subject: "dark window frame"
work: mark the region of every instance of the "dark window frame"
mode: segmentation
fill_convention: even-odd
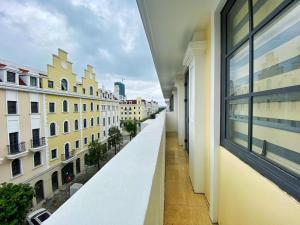
[[[12,177],[16,177],[17,176],[22,175],[23,171],[22,173],[22,164],[21,160],[17,158],[18,159],[14,159],[11,163],[11,169]],[[17,162],[19,163],[16,163]]]
[[[6,77],[7,81],[7,82],[12,83],[16,83],[17,79],[17,74],[15,72],[7,71]],[[14,79],[11,79],[12,78]]]
[[[69,127],[69,122],[68,121],[64,121],[63,128],[64,133],[69,133],[70,132]]]
[[[17,101],[7,101],[7,114],[12,115],[10,114],[14,115],[18,114],[18,108]]]
[[[56,104],[53,102],[49,102],[49,113],[55,113],[55,108]],[[53,106],[53,111],[52,109]]]
[[[236,0],[228,0],[221,13],[221,137],[220,144],[225,148],[265,177],[273,182],[289,194],[299,201],[300,201],[300,180],[295,175],[264,157],[256,153],[252,152],[252,139],[253,131],[252,133],[253,117],[253,98],[256,96],[269,95],[279,93],[283,93],[295,91],[300,91],[300,85],[292,87],[273,89],[265,91],[255,92],[253,90],[253,75],[254,35],[270,24],[276,18],[287,8],[297,1],[293,0],[286,0],[282,3],[259,23],[256,27],[253,27],[253,7],[250,0],[248,0],[249,12],[249,34],[227,52],[227,15],[234,4]],[[226,138],[226,132],[227,126],[226,122],[227,118],[226,113],[228,112],[227,105],[227,101],[234,99],[241,99],[243,98],[248,98],[248,148],[245,148],[233,142]],[[238,51],[242,45],[248,42],[249,44],[249,93],[237,96],[228,96],[228,77],[229,76],[228,69],[228,59]]]
[[[58,154],[57,149],[52,149],[51,152],[51,159],[57,159],[58,158]],[[55,156],[55,157],[52,156],[56,155]],[[53,154],[54,153],[56,154]]]
[[[54,88],[54,81],[48,80],[48,88]]]
[[[35,152],[34,155],[33,159],[34,157],[34,167],[38,167],[38,166],[42,165],[42,159],[41,152]]]
[[[31,105],[31,113],[34,114],[38,114],[39,112],[39,102],[32,102],[30,103]]]
[[[50,136],[55,136],[56,134],[56,125],[53,121],[51,124],[50,122],[49,128],[49,132]]]
[[[61,90],[64,91],[68,91],[69,90],[68,87],[68,82],[64,77],[61,81]]]
[[[67,100],[63,100],[62,111],[62,112],[66,112],[65,113],[69,111],[68,101]]]

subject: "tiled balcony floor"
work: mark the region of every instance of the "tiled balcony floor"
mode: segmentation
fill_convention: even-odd
[[[178,145],[177,139],[177,135],[174,133],[168,133],[166,143],[166,163],[165,194],[164,225],[211,225],[208,213],[208,207],[204,195],[200,194],[194,194],[191,184],[189,176],[188,167],[188,156],[181,146]]]

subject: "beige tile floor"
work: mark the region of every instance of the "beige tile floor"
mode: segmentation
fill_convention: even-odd
[[[164,221],[164,225],[211,225],[208,213],[208,208],[206,200],[203,194],[194,194],[191,184],[188,172],[188,156],[181,146],[178,145],[177,139],[177,135],[174,133],[167,133],[166,150],[166,167],[165,190],[165,198]]]

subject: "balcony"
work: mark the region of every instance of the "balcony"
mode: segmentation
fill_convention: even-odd
[[[70,154],[61,154],[61,160],[63,164],[67,164],[72,161],[72,160],[76,158],[75,150],[73,150],[68,153]]]
[[[11,145],[7,145],[8,153],[7,158],[12,160],[18,158],[19,158],[26,155],[29,152],[27,151],[26,150],[25,142],[20,142],[22,143]]]
[[[126,225],[136,225],[147,224],[151,225],[160,224],[191,224],[197,224],[202,221],[204,225],[211,224],[208,214],[208,208],[204,196],[193,193],[188,173],[188,161],[186,152],[178,145],[176,134],[172,133],[166,135],[165,120],[165,111],[158,115],[156,119],[150,120],[140,133],[129,143],[108,163],[92,178],[70,199],[55,212],[45,223],[45,225],[64,224],[88,224],[92,225],[96,224],[115,225],[119,224]],[[165,167],[166,169],[166,180],[165,177]],[[85,205],[88,207],[81,207]]]
[[[29,150],[32,152],[36,152],[41,151],[45,149],[46,145],[45,137],[40,138],[35,140],[33,138],[31,141],[31,148]]]

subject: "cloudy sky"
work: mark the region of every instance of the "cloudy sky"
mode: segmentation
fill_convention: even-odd
[[[47,0],[43,1],[37,0],[11,0],[7,1],[0,1],[0,26],[1,30],[0,41],[0,58],[19,64],[46,71],[46,64],[51,63],[51,55],[61,48],[69,53],[69,58],[78,77],[82,75],[84,69],[87,64],[93,65],[99,82],[109,89],[113,89],[113,82],[125,78],[126,90],[129,98],[140,96],[149,99],[154,99],[163,102],[162,95],[148,44],[135,0]]]

